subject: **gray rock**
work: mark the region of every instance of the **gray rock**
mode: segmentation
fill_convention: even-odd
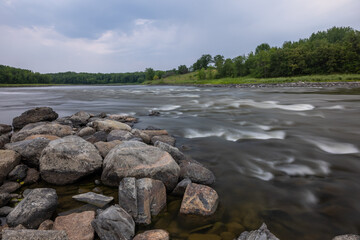
[[[11,199],[11,197],[9,193],[0,193],[0,207],[2,207],[6,205]]]
[[[26,125],[30,123],[34,123],[44,121],[52,121],[57,119],[59,115],[55,112],[54,112],[52,108],[46,107],[39,107],[27,111],[23,113],[19,116],[14,118],[12,124],[15,130],[23,128]]]
[[[24,180],[24,185],[30,185],[34,183],[38,182],[38,181],[40,178],[40,174],[37,170],[33,168],[29,168],[27,171],[26,176]]]
[[[2,149],[5,145],[6,144],[10,142],[10,139],[12,135],[11,133],[6,133],[8,134],[4,134],[0,135],[0,149]]]
[[[348,234],[344,235],[342,235],[334,237],[332,240],[360,240],[360,235]]]
[[[142,131],[138,129],[134,129],[130,132],[136,137],[141,138],[144,143],[149,144],[151,143],[151,139],[149,135],[148,135]]]
[[[14,192],[20,188],[22,186],[17,182],[5,182],[0,188],[0,193],[10,193]]]
[[[12,171],[13,168],[19,164],[21,160],[21,156],[17,152],[10,150],[0,150],[0,185],[5,180],[10,171]]]
[[[8,179],[11,181],[19,181],[23,180],[26,176],[28,168],[27,166],[23,164],[18,164],[8,175]]]
[[[97,194],[92,192],[88,192],[88,193],[81,194],[73,196],[72,198],[78,201],[79,201],[91,204],[97,206],[101,208],[105,206],[111,202],[115,198],[106,196],[99,194]]]
[[[104,142],[102,141],[94,143],[95,146],[99,151],[102,157],[105,158],[107,154],[108,154],[111,149],[120,144],[122,144],[122,141],[118,140],[113,140],[115,141],[108,142]]]
[[[5,207],[1,207],[0,210],[0,217],[3,217],[8,215],[14,208],[7,206],[3,206]],[[0,195],[0,202],[1,200],[1,193]]]
[[[97,120],[93,122],[92,121],[92,126],[98,131],[104,131],[109,132],[113,130],[122,130],[131,131],[131,127],[128,125],[127,124],[112,120],[104,119],[100,120]]]
[[[25,197],[34,189],[25,189],[23,193],[22,192],[23,197]]]
[[[185,161],[187,160],[180,162],[180,178],[182,179],[189,178],[192,182],[206,185],[210,185],[214,183],[215,181],[215,177],[213,173],[208,169],[201,165],[191,161]]]
[[[91,117],[89,113],[83,111],[79,111],[71,116],[70,119],[72,122],[74,127],[78,127],[86,125],[89,118]]]
[[[107,141],[110,142],[115,140],[126,141],[130,140],[130,139],[134,138],[134,136],[131,132],[123,130],[113,130],[108,134],[107,139]]]
[[[65,231],[44,230],[31,230],[28,229],[24,230],[4,230],[3,235],[3,240],[69,240]]]
[[[0,125],[0,135],[2,135],[8,133],[12,131],[12,127],[11,125],[1,124]]]
[[[21,160],[31,167],[38,167],[39,165],[39,161],[41,154],[43,150],[48,144],[51,140],[44,138],[35,138],[35,139],[19,141],[18,142],[10,143],[5,145],[5,148],[9,150],[13,150],[17,152],[21,155]]]
[[[52,230],[53,228],[54,222],[51,220],[46,220],[40,224],[38,228],[38,230]]]
[[[188,178],[184,179],[180,182],[179,182],[173,191],[172,194],[178,196],[183,196],[188,185],[192,183],[193,182],[189,179]]]
[[[92,226],[100,238],[102,240],[130,240],[135,234],[135,223],[130,215],[123,209],[117,206],[111,206],[105,210],[100,213],[96,218],[96,219],[92,221]]]
[[[54,135],[60,137],[62,137],[73,134],[72,126],[62,125],[61,124],[54,122],[49,122],[51,123],[45,122],[40,122],[38,123],[31,123],[27,125],[18,132],[12,135],[11,142],[14,142],[21,141],[28,137],[32,135]]]
[[[155,136],[151,138],[151,143],[154,144],[158,141],[163,142],[172,146],[175,146],[176,139],[174,137],[167,135],[162,135],[158,136]]]
[[[174,159],[179,165],[180,161],[186,159],[186,157],[179,149],[168,144],[160,141],[156,141],[154,145],[154,146],[159,148],[164,151],[168,152]]]
[[[238,240],[255,240],[259,239],[264,240],[280,240],[268,230],[266,225],[264,222],[261,227],[257,230],[252,231],[248,232],[246,231],[242,233],[241,234],[237,239]]]
[[[104,142],[108,140],[107,139],[108,133],[107,133],[104,131],[99,131],[97,132],[92,135],[84,136],[83,139],[91,143],[102,142],[100,141]]]
[[[119,205],[134,218],[136,218],[138,213],[137,206],[137,194],[136,183],[136,179],[132,177],[127,177],[129,178],[124,178],[120,181],[119,188],[118,199],[119,197]]]
[[[134,240],[169,240],[170,238],[169,234],[167,231],[160,229],[156,229],[154,230],[149,230],[142,233],[136,235],[133,239]]]
[[[42,179],[52,184],[63,185],[75,182],[75,181],[100,169],[102,165],[102,158],[95,146],[77,136],[69,136],[57,140],[51,141],[43,151],[40,160],[40,171]]]
[[[147,177],[159,180],[161,180],[169,191],[173,189],[177,184],[180,168],[172,157],[166,152],[152,146],[149,146],[144,143],[132,141],[128,141],[113,148],[108,154],[104,160],[103,166],[103,170],[101,179],[104,184],[112,186],[117,186],[121,179],[125,177],[133,177],[140,178]]]
[[[58,202],[58,198],[55,190],[48,188],[38,188],[32,190],[14,209],[7,217],[7,222],[9,226],[13,227],[21,224],[27,228],[35,229],[45,220],[49,219],[52,215],[56,209]]]
[[[83,128],[76,134],[81,137],[92,135],[96,133],[94,132],[96,132],[94,128],[88,127],[84,127],[86,128]]]
[[[62,125],[67,125],[73,127],[73,123],[70,119],[70,116],[65,117],[59,118],[54,122],[61,124]]]

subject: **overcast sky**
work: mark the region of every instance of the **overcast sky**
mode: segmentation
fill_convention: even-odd
[[[296,41],[300,38],[308,38],[311,33],[337,26],[349,26],[360,31],[360,0],[180,0],[22,0],[0,0],[0,64],[29,69],[38,72],[58,72],[65,71],[88,72],[125,72],[142,71],[149,67],[161,70],[176,68],[183,64],[190,66],[203,54],[208,53],[212,55],[220,54],[231,58],[251,52],[258,45],[265,42],[273,46],[281,46],[284,41]]]

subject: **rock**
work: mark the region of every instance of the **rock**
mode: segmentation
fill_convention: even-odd
[[[168,144],[164,142],[160,141],[156,141],[154,144],[154,146],[159,148],[164,151],[168,152],[174,159],[177,163],[180,163],[180,161],[186,159],[186,157],[179,149]]]
[[[344,235],[342,235],[334,237],[332,240],[360,240],[360,235],[348,234]]]
[[[68,136],[61,139],[51,141],[43,151],[40,160],[40,171],[42,179],[52,184],[63,185],[75,182],[75,181],[100,169],[102,165],[102,158],[95,146],[77,136]]]
[[[12,127],[11,125],[1,124],[0,125],[0,135],[2,135],[8,133],[12,131]]]
[[[160,112],[156,110],[151,110],[148,115],[151,116],[160,116]]]
[[[13,208],[8,206],[4,206],[0,208],[0,217],[3,217],[8,215],[13,209]],[[1,200],[1,195],[3,194],[0,194],[0,202]]]
[[[33,168],[29,168],[27,171],[26,176],[24,180],[24,185],[30,185],[39,181],[40,177],[40,173],[35,169]]]
[[[81,137],[92,135],[96,133],[94,132],[96,132],[94,128],[88,127],[86,127],[82,129],[76,134]]]
[[[236,239],[236,235],[234,233],[230,232],[222,232],[220,235],[222,240],[232,240]]]
[[[57,119],[59,115],[55,112],[54,112],[52,108],[46,107],[38,107],[27,111],[23,113],[19,116],[14,118],[12,124],[15,130],[23,128],[26,125],[30,123],[35,123],[43,121],[52,121]]]
[[[215,181],[215,177],[213,173],[209,170],[201,165],[190,161],[182,161],[180,165],[180,178],[183,179],[188,178],[193,182],[206,185],[210,185],[214,183]]]
[[[10,142],[10,139],[12,135],[11,133],[7,133],[7,134],[0,135],[0,149],[2,149],[5,145],[6,144]]]
[[[203,185],[192,183],[187,186],[181,205],[180,214],[193,215],[209,216],[215,213],[219,201],[217,192],[213,189],[207,186]]]
[[[12,150],[0,150],[0,185],[4,181],[11,170],[20,163],[21,157],[18,153]]]
[[[239,223],[235,222],[229,222],[231,223],[227,223],[226,225],[228,232],[231,232],[237,235],[238,235],[244,231],[245,231],[245,227]]]
[[[26,175],[28,168],[27,166],[23,164],[18,164],[8,175],[8,179],[11,181],[19,181],[23,180],[26,176]]]
[[[14,192],[20,188],[22,186],[17,182],[5,182],[0,188],[0,193],[10,193]]]
[[[143,233],[137,235],[132,239],[135,240],[169,240],[169,234],[167,231],[159,229],[154,229],[156,230],[152,230],[146,231]]]
[[[125,123],[125,122],[132,123],[136,123],[138,121],[137,118],[136,118],[132,116],[124,115],[119,115],[114,114],[107,116],[108,119],[117,121]]]
[[[0,207],[2,207],[6,205],[11,199],[11,197],[9,193],[0,193]]]
[[[130,140],[130,139],[134,138],[134,136],[131,132],[123,130],[113,130],[108,134],[107,139],[107,141],[110,142],[115,140],[126,141]]]
[[[38,123],[32,123],[27,125],[18,132],[12,135],[11,142],[14,142],[21,141],[32,135],[54,135],[59,137],[63,137],[72,134],[72,127],[64,125],[59,124],[54,122],[47,123],[47,122],[43,123],[42,122]]]
[[[103,112],[99,113],[96,117],[101,118],[106,118],[107,116],[107,114]]]
[[[36,138],[31,140],[26,140],[10,143],[5,145],[5,148],[9,150],[13,150],[17,152],[21,155],[21,160],[27,164],[28,165],[34,167],[38,167],[39,165],[39,161],[42,151],[49,143],[51,141],[45,138]]]
[[[155,216],[159,214],[159,213],[166,205],[166,189],[164,185],[161,181],[148,178],[144,178],[136,180],[137,196],[137,200],[138,214],[134,221],[138,224],[146,224],[146,225],[151,223],[151,216]]]
[[[91,227],[91,223],[95,218],[95,212],[93,211],[84,211],[86,212],[79,213],[75,213],[65,216],[60,216],[55,219],[53,229],[56,230],[64,230],[67,234],[69,240],[93,240],[94,238],[94,230],[92,226]]]
[[[55,122],[63,125],[67,125],[73,127],[73,123],[70,119],[70,116],[68,116],[66,117],[58,118]]]
[[[193,233],[195,234],[190,234],[188,238],[188,240],[222,240],[220,236],[213,234],[205,234]]]
[[[173,191],[172,194],[178,196],[183,196],[188,185],[192,183],[190,179],[186,178],[187,179],[184,179],[180,182],[179,182]]]
[[[55,140],[60,138],[60,137],[53,135],[39,134],[37,135],[32,135],[25,138],[25,140],[30,140],[38,138],[42,138],[50,140],[50,141]]]
[[[113,130],[122,130],[131,131],[131,127],[128,125],[127,124],[112,120],[104,119],[106,120],[98,120],[93,122],[92,124],[94,128],[98,131],[104,131],[109,132]]]
[[[68,240],[68,238],[65,232],[65,231],[44,230],[31,230],[28,229],[24,230],[7,230],[3,231],[3,240]]]
[[[167,135],[162,135],[160,136],[155,136],[151,138],[151,143],[154,144],[158,141],[163,142],[172,146],[175,146],[175,143],[176,141],[174,137]]]
[[[38,228],[38,230],[52,230],[54,225],[54,222],[51,220],[44,220],[46,221],[42,222]]]
[[[128,141],[120,145],[118,145],[111,150],[105,158],[103,163],[102,182],[107,185],[113,186],[117,186],[121,179],[125,177],[134,177],[138,178],[147,177],[159,180],[161,180],[169,191],[173,189],[177,184],[180,168],[172,157],[168,153],[163,151],[158,148],[151,146],[149,146],[144,143],[132,141]]]
[[[257,230],[252,231],[248,232],[246,231],[242,233],[241,234],[237,239],[238,240],[251,240],[255,239],[272,240],[280,240],[270,232],[267,228],[266,224],[264,222],[261,227]]]
[[[136,179],[132,177],[127,177],[129,178],[123,178],[120,182],[118,191],[119,205],[129,214],[134,218],[136,218],[138,214],[137,197]]]
[[[151,139],[150,136],[143,132],[138,129],[133,129],[131,133],[136,137],[141,138],[144,143],[149,144],[151,143]]]
[[[101,208],[105,206],[112,201],[115,198],[106,196],[99,194],[97,194],[92,192],[88,192],[88,193],[81,194],[73,196],[72,198],[78,201],[79,201],[91,204],[97,206]]]
[[[35,229],[45,220],[49,219],[53,213],[56,209],[58,202],[57,203],[58,198],[55,190],[48,188],[38,188],[32,190],[14,209],[12,212],[10,212],[6,219],[9,226],[18,226],[16,225],[21,224],[28,228]]]
[[[102,142],[100,141],[104,142],[107,141],[107,136],[108,134],[104,131],[100,131],[98,132],[97,132],[92,135],[84,136],[83,139],[91,143]]]
[[[165,135],[169,135],[168,134],[167,130],[153,129],[148,129],[144,130],[141,130],[141,132],[147,134],[150,138],[150,139],[155,136]]]
[[[70,121],[72,121],[73,125],[73,126],[77,127],[86,125],[89,118],[91,117],[89,113],[82,111],[80,111],[74,114],[70,117]]]
[[[122,144],[122,141],[118,140],[113,140],[115,141],[105,142],[101,141],[94,143],[95,146],[99,151],[102,157],[105,158],[107,154],[108,154],[111,149],[120,144]]]
[[[135,223],[130,215],[123,209],[117,206],[111,206],[105,210],[100,213],[96,218],[96,219],[92,221],[92,225],[101,240],[112,240],[119,239],[130,240],[135,234]]]

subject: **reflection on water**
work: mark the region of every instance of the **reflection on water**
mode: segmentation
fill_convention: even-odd
[[[134,127],[143,128],[149,125],[166,129],[177,138],[177,147],[211,169],[217,177],[217,181],[213,186],[220,195],[220,206],[214,217],[197,219],[178,216],[181,199],[169,196],[167,209],[154,219],[152,225],[146,228],[162,228],[169,231],[173,239],[187,239],[191,233],[193,238],[210,236],[205,234],[214,234],[224,239],[231,239],[243,231],[258,228],[262,222],[266,222],[270,230],[281,239],[330,239],[335,235],[360,232],[360,120],[360,100],[359,89],[303,89],[299,88],[269,89],[239,89],[217,88],[129,86],[91,87],[71,87],[21,88],[0,88],[0,123],[10,123],[14,117],[31,108],[39,106],[50,106],[62,116],[69,115],[81,110],[97,113],[104,112],[118,114],[130,114],[140,118],[140,122]],[[97,187],[106,194],[117,198],[117,189],[93,185],[93,179],[86,179],[82,183],[66,187],[56,187],[60,200],[59,212],[82,206],[71,199],[71,195]],[[152,109],[161,112],[160,118],[147,116]]]

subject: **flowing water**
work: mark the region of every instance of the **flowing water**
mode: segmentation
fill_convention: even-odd
[[[39,106],[50,106],[61,116],[70,115],[80,110],[96,113],[104,112],[115,114],[127,113],[141,119],[134,127],[141,128],[152,126],[166,129],[177,138],[177,147],[212,170],[218,180],[212,187],[219,193],[220,203],[217,213],[209,219],[193,219],[177,216],[181,198],[169,197],[167,210],[154,219],[150,228],[163,228],[169,231],[174,239],[187,239],[191,233],[193,239],[210,238],[209,234],[215,234],[225,239],[230,239],[245,229],[252,230],[259,227],[262,222],[266,223],[271,231],[281,239],[330,239],[338,234],[360,233],[360,89],[308,88],[273,88],[251,89],[181,87],[117,86],[78,86],[72,87],[20,88],[0,88],[0,123],[10,124],[13,118],[26,110]],[[93,188],[92,180],[85,181],[71,187],[57,188],[60,199],[59,211],[72,209],[80,205],[70,198],[82,188]],[[116,196],[117,189],[104,188],[105,193]],[[157,110],[162,114],[158,117],[148,116],[150,110]]]

